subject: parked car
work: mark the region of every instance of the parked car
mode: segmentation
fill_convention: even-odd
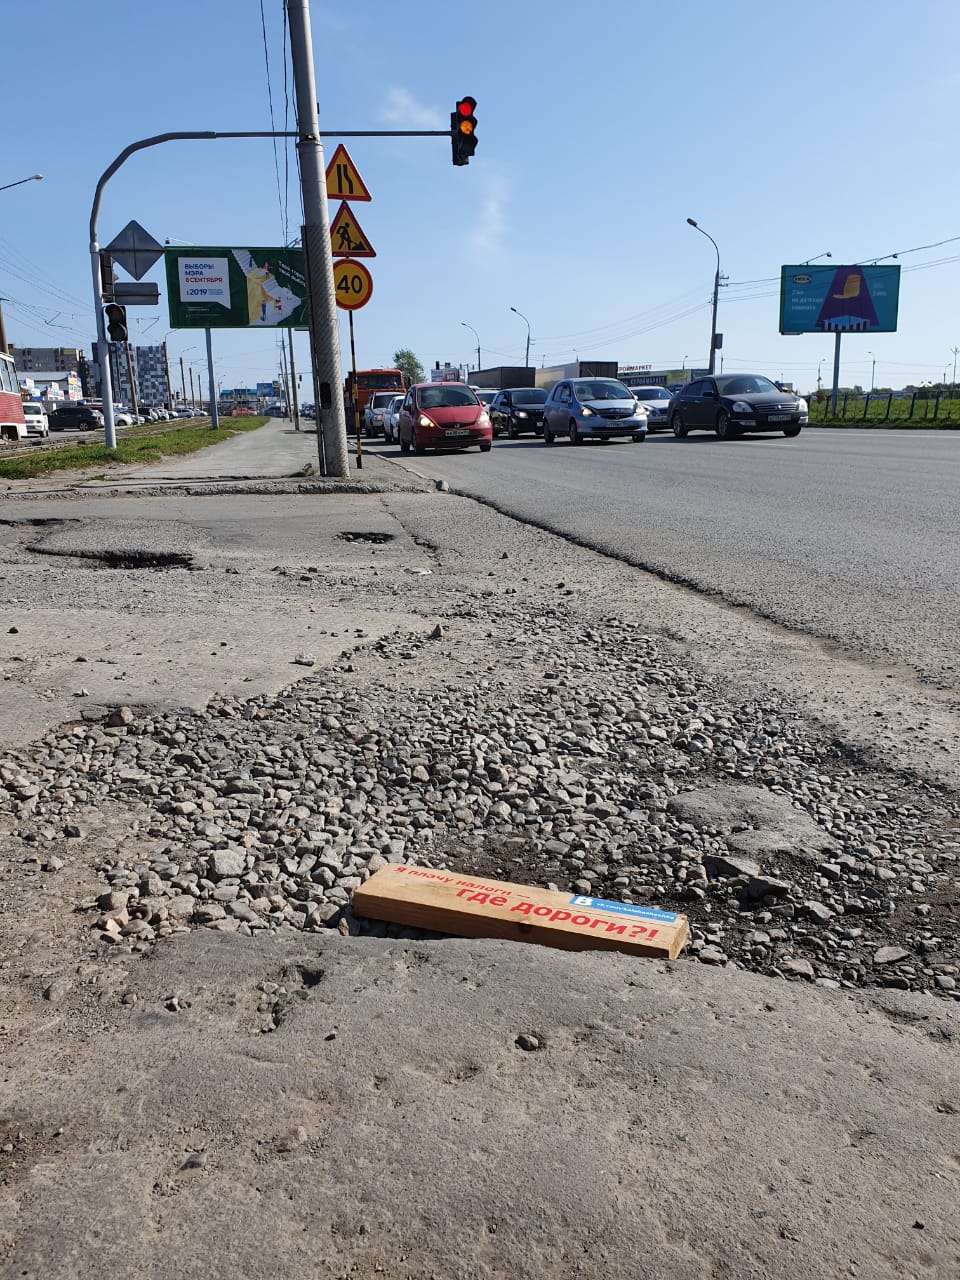
[[[364,434],[369,437],[383,434],[386,414],[388,407],[397,394],[396,389],[371,393],[364,408],[362,417]]]
[[[633,394],[646,410],[648,432],[660,429],[668,429],[673,395],[663,386],[637,386],[631,388]]]
[[[114,425],[118,427],[121,426],[129,427],[135,425],[135,418],[133,414],[125,410],[119,410],[114,408]]]
[[[104,420],[101,412],[86,405],[72,403],[58,406],[49,417],[49,426],[51,431],[74,430],[97,430],[103,428]]]
[[[384,417],[384,440],[389,443],[397,443],[399,439],[398,430],[399,412],[404,400],[404,394],[394,396],[387,407]]]
[[[481,452],[489,452],[492,446],[492,431],[487,411],[473,390],[466,383],[417,383],[406,392],[399,414],[398,432],[401,451],[407,453],[412,447],[417,454],[423,454],[427,447],[442,448],[446,447],[463,448],[478,445]]]
[[[28,434],[44,437],[49,435],[50,430],[48,417],[42,405],[35,401],[27,401],[22,404]]]
[[[670,411],[670,423],[675,437],[684,437],[692,430],[711,430],[722,440],[728,440],[747,432],[766,431],[782,431],[786,437],[796,437],[808,420],[808,403],[794,394],[783,392],[766,376],[751,374],[732,374],[695,380],[687,385],[674,397]]]
[[[544,405],[543,441],[550,446],[557,436],[567,436],[571,444],[578,445],[587,440],[625,437],[641,443],[645,438],[647,430],[647,414],[630,390],[615,378],[563,379],[553,386]]]
[[[489,406],[489,411],[494,437],[504,431],[512,440],[527,432],[540,436],[543,432],[543,421],[544,405],[547,399],[547,392],[540,388],[519,387],[505,389],[496,393]]]

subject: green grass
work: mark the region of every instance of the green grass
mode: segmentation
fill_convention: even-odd
[[[164,431],[157,423],[141,424],[124,432],[115,450],[109,450],[102,442],[80,443],[57,448],[39,450],[29,455],[0,461],[0,477],[10,479],[27,479],[59,471],[118,465],[155,462],[164,457],[189,454],[223,441],[238,433],[251,431],[263,425],[268,419],[264,417],[229,418],[227,426],[221,418],[221,429],[214,432],[207,420],[180,425],[172,425]]]
[[[821,404],[810,402],[810,421],[817,424],[855,426],[859,424],[867,426],[895,425],[902,427],[941,427],[960,426],[960,398],[941,398],[935,420],[933,415],[937,407],[935,399],[916,399],[911,412],[911,398],[893,399],[888,409],[887,396],[872,397],[866,405],[866,397],[849,395],[846,401],[846,413],[843,412],[844,399],[841,395],[838,400],[838,412],[835,417],[830,411],[829,399]]]

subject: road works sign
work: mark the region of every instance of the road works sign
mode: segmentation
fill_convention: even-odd
[[[331,232],[332,252],[334,257],[375,257],[376,253],[346,202],[342,202],[331,224]]]
[[[688,918],[665,910],[497,881],[479,880],[458,873],[392,863],[380,869],[355,891],[352,904],[356,915],[468,937],[494,937],[541,944],[569,950],[612,950],[674,960],[688,940]]]
[[[223,328],[298,327],[308,324],[307,291],[303,250],[299,248],[178,248],[165,251],[170,322],[171,328]]]
[[[335,261],[333,270],[337,307],[351,311],[362,308],[371,299],[373,288],[373,282],[369,271],[363,263],[349,259]]]
[[[783,266],[781,272],[780,333],[792,335],[813,332],[865,333],[895,332],[897,328],[900,270],[900,265],[876,266],[828,266],[803,264],[798,266]]]
[[[332,159],[326,170],[326,188],[328,198],[363,202],[373,200],[368,190],[345,147],[340,143],[336,149]]]

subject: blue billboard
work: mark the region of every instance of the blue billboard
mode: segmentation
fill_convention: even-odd
[[[780,333],[792,335],[815,332],[828,333],[861,333],[896,332],[897,326],[900,273],[900,266],[820,266],[801,265],[781,267]]]

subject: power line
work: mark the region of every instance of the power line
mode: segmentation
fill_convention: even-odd
[[[265,61],[269,111],[271,129],[275,134],[276,128],[272,90],[272,86],[264,7],[264,0],[260,0],[260,11],[262,39]],[[272,140],[280,219],[285,243],[286,238],[286,226],[284,208],[283,190],[281,185],[279,159],[276,136]],[[284,15],[287,8],[284,4]]]

